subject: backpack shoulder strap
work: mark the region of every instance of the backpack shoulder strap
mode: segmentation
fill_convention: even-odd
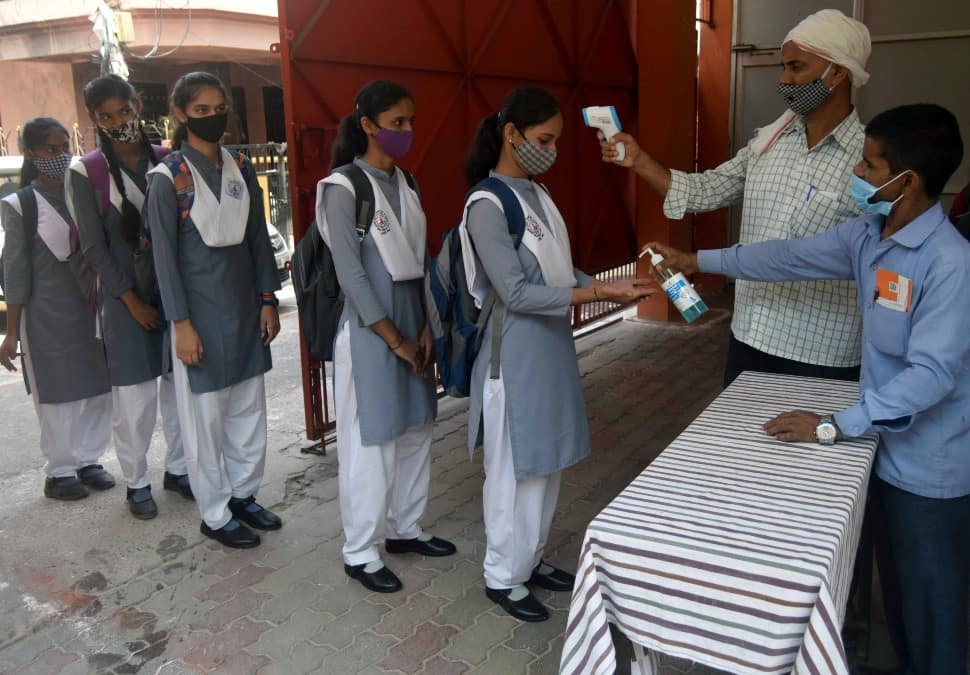
[[[241,172],[245,182],[248,184],[252,177],[252,165],[251,161],[245,154],[238,151],[229,149],[230,156],[232,156]]]
[[[498,178],[490,176],[479,182],[471,191],[483,190],[494,193],[499,199],[506,217],[509,232],[513,239],[514,247],[517,249],[521,243],[525,228],[525,215],[517,196],[512,188]]]
[[[152,144],[151,147],[154,158],[156,162],[159,162],[167,156],[171,154],[172,150],[163,146],[157,145]]]
[[[354,188],[357,218],[356,225],[358,235],[361,240],[367,235],[373,220],[375,211],[375,198],[372,186],[363,169],[354,164],[349,164],[336,168],[335,172],[340,173],[348,178]]]
[[[37,232],[39,215],[36,194],[33,188],[28,186],[17,191],[17,195],[21,208],[21,212],[26,241],[30,246]]]
[[[401,167],[396,168],[401,171],[409,188],[410,188],[416,192],[419,192],[416,182],[412,174],[406,170]]]
[[[110,204],[110,180],[109,169],[106,158],[99,149],[94,149],[81,157],[80,160],[84,166],[89,181],[93,189],[101,194],[101,208],[103,217],[107,215]]]

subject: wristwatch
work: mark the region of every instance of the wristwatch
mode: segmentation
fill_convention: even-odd
[[[815,430],[815,438],[817,442],[823,445],[834,445],[838,436],[838,429],[832,416],[827,415],[822,417]]]

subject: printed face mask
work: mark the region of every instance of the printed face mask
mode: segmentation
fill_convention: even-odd
[[[108,129],[104,127],[99,127],[113,140],[121,143],[130,144],[139,141],[141,137],[141,132],[139,123],[139,119],[136,117],[131,120],[123,124],[116,129]]]
[[[548,171],[553,165],[557,156],[557,152],[540,146],[524,138],[524,142],[515,148],[515,152],[519,162],[528,175],[533,176],[542,174]]]
[[[39,157],[35,156],[30,159],[41,174],[51,179],[60,180],[64,178],[73,158],[71,154],[64,154],[53,157]]]
[[[894,201],[878,201],[873,203],[869,201],[878,192],[910,171],[905,170],[879,187],[874,186],[853,173],[851,189],[852,196],[857,206],[863,213],[889,216],[894,206],[903,198],[902,194]]]
[[[212,143],[217,143],[225,133],[228,123],[228,113],[223,113],[204,117],[188,117],[186,124],[188,128],[194,135],[203,140]]]
[[[808,84],[789,84],[781,83],[777,85],[778,92],[792,111],[803,116],[811,112],[824,102],[832,90],[825,86],[823,81],[832,67],[831,62],[821,76]]]
[[[412,145],[414,133],[413,130],[394,130],[386,129],[382,127],[374,138],[375,141],[380,148],[391,157],[396,159],[402,157],[408,153]]]

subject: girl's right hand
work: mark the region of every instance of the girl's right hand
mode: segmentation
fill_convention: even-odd
[[[628,279],[601,286],[596,290],[601,298],[622,304],[632,303],[654,295],[658,290],[651,280],[644,279]]]
[[[175,349],[177,358],[187,366],[196,366],[201,362],[203,351],[203,347],[200,338],[191,323],[188,319],[177,321],[174,322],[175,328],[174,338],[175,342]]]
[[[12,334],[8,334],[0,345],[0,364],[7,370],[11,372],[16,372],[17,368],[14,364],[14,360],[17,355],[17,339]]]
[[[160,322],[160,316],[158,310],[154,307],[143,302],[136,296],[125,304],[133,318],[147,331],[157,330]]]
[[[424,367],[424,356],[422,348],[416,340],[404,339],[401,343],[393,352],[397,357],[408,362],[411,366],[415,374],[419,374]]]

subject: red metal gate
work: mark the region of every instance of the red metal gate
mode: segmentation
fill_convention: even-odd
[[[578,266],[593,273],[632,261],[637,246],[636,193],[630,172],[604,171],[594,132],[583,127],[580,110],[585,105],[613,104],[625,126],[635,129],[638,75],[635,47],[638,3],[628,0],[279,0],[282,63],[293,199],[294,238],[298,241],[313,218],[316,182],[327,173],[330,150],[340,118],[351,110],[355,92],[367,81],[378,78],[394,80],[409,88],[415,97],[417,119],[415,146],[403,163],[418,177],[429,222],[429,245],[436,254],[441,233],[457,222],[466,188],[462,171],[465,150],[481,117],[498,109],[509,89],[524,83],[543,85],[560,98],[566,117],[566,130],[560,146],[560,159],[545,180],[569,225],[574,258]],[[324,375],[321,364],[312,361],[303,347],[308,438],[317,439],[332,425],[321,385]]]

